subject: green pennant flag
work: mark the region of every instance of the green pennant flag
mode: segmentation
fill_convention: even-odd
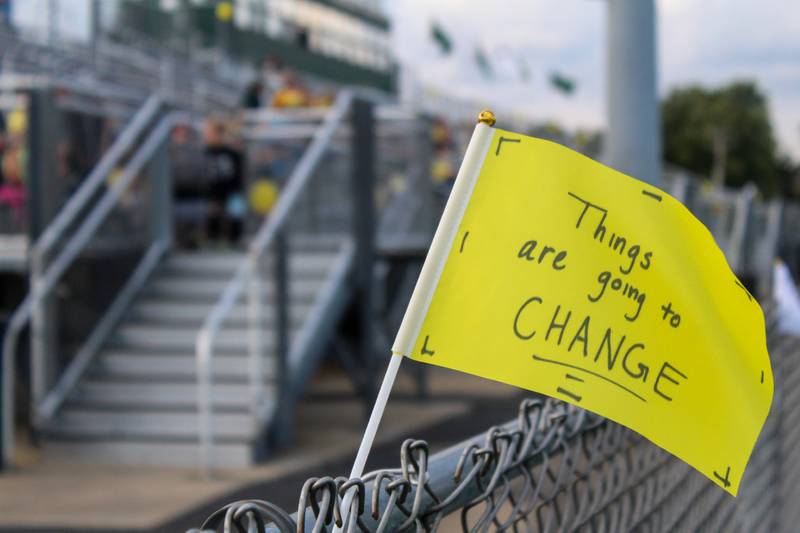
[[[444,30],[441,25],[434,21],[431,24],[431,37],[438,46],[443,54],[448,55],[453,51],[453,44],[448,34]]]
[[[550,82],[553,87],[561,92],[566,95],[570,95],[574,93],[576,86],[576,84],[574,80],[561,74],[557,72],[553,72],[550,76]]]
[[[474,57],[476,64],[484,77],[489,78],[493,77],[493,70],[489,60],[484,50],[480,47],[475,47]]]

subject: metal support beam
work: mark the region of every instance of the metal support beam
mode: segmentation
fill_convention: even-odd
[[[357,98],[353,103],[351,120],[353,132],[352,141],[352,163],[351,196],[353,203],[352,229],[356,248],[355,253],[355,308],[358,334],[356,353],[368,377],[366,393],[369,397],[369,406],[376,393],[376,377],[374,356],[373,327],[375,312],[372,278],[375,261],[375,228],[376,222],[374,201],[375,173],[375,129],[373,103]]]
[[[53,92],[45,88],[30,91],[28,114],[28,153],[37,155],[28,159],[28,199],[29,235],[30,242],[35,242],[61,208],[61,201],[64,197],[63,182],[58,176],[58,160],[57,149],[61,126]],[[33,309],[31,320],[31,384],[33,401],[38,404],[53,381],[55,372],[55,347],[57,335],[56,325],[58,321],[55,297],[47,295]],[[43,274],[49,266],[50,258],[45,254],[33,254],[30,258],[30,286],[32,291],[38,291],[43,281]]]
[[[289,362],[290,347],[290,318],[291,314],[290,303],[290,276],[288,262],[289,247],[285,229],[275,235],[274,264],[273,268],[275,288],[276,329],[277,376],[276,383],[278,394],[276,420],[272,427],[277,431],[274,435],[270,435],[269,445],[274,448],[284,445],[289,439],[290,421],[287,405],[290,395],[289,389],[291,381]]]
[[[608,7],[607,76],[607,104],[608,136],[606,156],[607,163],[618,170],[659,187],[661,180],[661,140],[657,88],[656,17],[655,0],[607,0]]]
[[[174,236],[172,206],[172,165],[169,145],[165,142],[156,150],[151,161],[148,166],[149,182],[152,189],[151,194],[151,238],[164,242],[167,248],[171,246]]]

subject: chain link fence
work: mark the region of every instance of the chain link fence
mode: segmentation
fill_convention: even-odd
[[[359,479],[325,477],[308,479],[301,491],[297,512],[292,515],[267,501],[251,500],[233,502],[210,516],[201,529],[215,531],[325,532],[340,524],[342,494],[356,486],[358,517],[350,531],[400,532],[409,531],[619,532],[623,531],[648,532],[686,531],[763,532],[794,531],[800,517],[798,478],[800,471],[800,452],[795,445],[800,419],[800,339],[768,331],[775,379],[775,393],[771,412],[752,456],[737,498],[733,498],[694,469],[625,427],[558,400],[539,398],[522,401],[516,419],[431,456],[426,442],[409,439],[401,447],[399,468],[374,471]]]

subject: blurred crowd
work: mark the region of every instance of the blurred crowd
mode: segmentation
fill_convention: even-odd
[[[5,114],[0,111],[0,225],[3,229],[24,227],[25,181],[26,160],[28,156],[26,139],[27,123],[25,111],[21,108]]]
[[[203,117],[197,128],[184,125],[175,128],[171,136],[172,167],[175,204],[174,209],[177,244],[185,248],[211,247],[230,248],[241,245],[244,233],[270,212],[278,199],[280,191],[305,149],[309,137],[301,135],[274,135],[277,128],[299,123],[292,110],[312,108],[323,109],[333,104],[337,87],[298,74],[273,56],[263,60],[261,70],[242,93],[240,109]],[[60,121],[57,145],[57,179],[47,193],[62,195],[64,200],[75,191],[124,127],[125,120],[93,117],[67,112]],[[26,227],[25,201],[28,149],[26,109],[0,111],[0,225],[20,230]],[[433,116],[430,121],[430,139],[433,152],[430,169],[430,178],[435,192],[443,203],[449,194],[458,168],[458,157],[471,130]],[[269,141],[252,142],[253,127],[273,133]],[[140,188],[137,179],[126,195],[135,198]],[[121,173],[123,168],[116,168],[107,179],[110,185]]]
[[[175,209],[178,245],[189,248],[212,245],[235,246],[240,243],[249,216],[257,220],[270,212],[278,197],[278,192],[302,153],[306,141],[289,141],[248,148],[245,137],[246,119],[242,113],[206,117],[203,124],[201,138],[197,140],[191,128],[180,126],[173,131],[172,142],[176,202]],[[246,88],[241,100],[241,106],[244,113],[270,109],[275,110],[331,106],[335,93],[326,87],[312,90],[302,77],[272,56],[262,62],[261,72]],[[273,119],[271,124],[280,125],[280,119]]]
[[[278,57],[270,56],[263,61],[260,74],[247,87],[242,98],[242,108],[251,110],[267,108],[280,109],[315,107],[327,107],[333,103],[335,92],[333,88],[321,86],[317,82],[314,90],[310,89],[310,80],[303,80],[301,76],[292,69],[284,65]]]

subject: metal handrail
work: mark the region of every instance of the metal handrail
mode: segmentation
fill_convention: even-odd
[[[9,91],[13,91],[54,86],[60,89],[64,89],[79,94],[112,99],[133,103],[140,103],[144,98],[143,90],[133,90],[119,85],[98,80],[94,80],[90,83],[83,81],[76,81],[61,77],[56,77],[46,74],[20,74],[11,72],[3,74],[0,78],[0,88]]]
[[[160,97],[153,95],[147,99],[145,103],[102,157],[74,194],[70,198],[54,219],[47,227],[37,240],[32,247],[32,254],[42,254],[50,250],[54,244],[60,240],[63,234],[85,207],[97,190],[106,183],[107,176],[119,163],[121,159],[152,120],[161,105]]]
[[[212,414],[212,390],[213,380],[212,363],[216,339],[223,323],[245,290],[252,273],[256,271],[256,265],[263,254],[276,240],[306,187],[313,172],[317,167],[349,110],[354,95],[349,91],[343,91],[315,133],[307,149],[294,169],[272,213],[263,223],[249,245],[247,258],[241,262],[219,299],[207,316],[197,338],[196,345],[196,357],[198,386],[197,390],[199,442],[201,448],[202,466],[207,475],[212,467],[213,441]],[[254,391],[254,410],[257,414],[260,409],[259,400],[262,396],[260,391]],[[254,378],[254,383],[262,383],[259,375]],[[250,356],[257,359],[257,353]]]
[[[85,247],[129,187],[178,122],[188,122],[187,113],[173,112],[164,117],[136,151],[117,180],[107,190],[74,235],[68,239],[65,245],[40,278],[35,278],[31,290],[12,316],[4,336],[2,365],[3,371],[3,453],[7,463],[13,457],[13,415],[14,411],[13,378],[15,374],[15,356],[19,335],[33,313],[58,282],[79,254]],[[64,373],[62,379],[40,405],[36,396],[32,399],[33,421],[36,426],[53,414],[76,384],[86,368],[93,353],[76,359],[80,370]],[[60,236],[69,221],[65,216],[51,235]],[[80,209],[85,204],[77,202],[72,205]]]
[[[92,48],[61,42],[57,44],[31,41],[29,36],[8,33],[0,28],[0,46],[3,60],[7,67],[4,71],[29,71],[37,73],[46,71],[47,75],[25,76],[30,79],[35,79],[41,84],[56,80],[59,86],[69,86],[69,90],[94,89],[101,88],[111,96],[116,98],[126,93],[131,98],[141,101],[146,94],[158,89],[168,100],[184,105],[189,102],[180,92],[192,93],[196,90],[202,90],[205,103],[218,103],[226,107],[234,107],[238,104],[237,96],[241,81],[250,77],[251,70],[237,64],[237,69],[245,71],[243,75],[225,78],[219,73],[197,61],[194,54],[183,56],[157,49],[155,55],[147,53],[135,45],[117,43],[105,38],[100,45]],[[178,78],[181,82],[181,87],[165,86],[163,77],[158,74],[169,63],[170,79]],[[73,79],[76,69],[92,74],[90,83],[76,84]]]

